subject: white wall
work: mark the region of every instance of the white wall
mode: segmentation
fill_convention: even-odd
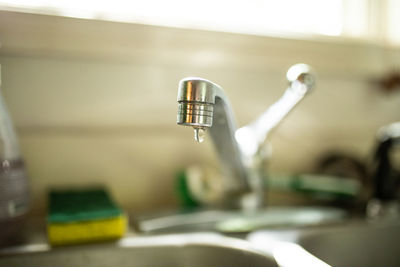
[[[181,78],[194,75],[209,79],[223,86],[231,100],[240,125],[244,125],[280,97],[286,86],[285,73],[290,65],[299,62],[311,64],[318,72],[318,85],[314,92],[296,109],[274,133],[270,140],[274,150],[270,165],[271,171],[282,172],[309,171],[320,154],[329,150],[346,150],[365,157],[372,149],[374,134],[378,127],[400,119],[400,94],[381,94],[371,80],[381,75],[399,60],[399,51],[386,49],[372,44],[353,43],[348,41],[310,40],[293,40],[157,27],[24,14],[0,11],[0,63],[2,67],[3,93],[18,131],[20,141],[29,169],[34,197],[34,212],[42,213],[45,206],[45,191],[52,185],[101,183],[109,185],[118,201],[128,210],[138,212],[176,206],[173,189],[174,174],[179,169],[196,162],[218,165],[209,139],[203,144],[194,143],[191,129],[176,126],[176,93],[178,82]]]

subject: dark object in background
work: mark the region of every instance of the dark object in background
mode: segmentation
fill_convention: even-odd
[[[400,121],[383,127],[378,131],[376,145],[372,154],[372,160],[363,161],[354,156],[342,152],[328,153],[319,160],[316,166],[316,173],[321,174],[327,174],[346,179],[355,179],[359,181],[364,188],[358,198],[358,204],[365,202],[366,205],[371,198],[387,203],[400,199]],[[348,203],[339,203],[342,204],[350,204]]]
[[[374,184],[374,188],[373,197],[384,201],[388,201],[398,199],[399,195],[398,193],[400,182],[400,172],[398,168],[399,163],[394,161],[394,154],[397,146],[397,152],[399,151],[398,146],[400,143],[400,123],[395,123],[381,129],[378,137],[378,141],[373,160],[372,180]]]
[[[354,179],[358,180],[362,185],[366,185],[368,176],[367,169],[364,163],[360,160],[357,157],[342,153],[329,153],[322,157],[318,163],[316,169],[317,173],[328,174],[338,177]]]
[[[374,81],[373,83],[379,86],[377,88],[386,93],[391,93],[400,90],[400,72],[393,71],[389,73],[381,78]]]
[[[369,187],[368,186],[369,177],[368,172],[366,165],[364,161],[353,155],[347,153],[341,152],[330,152],[321,157],[321,159],[317,162],[315,170],[316,173],[324,175],[330,175],[338,178],[355,180],[362,186],[358,193],[354,198],[340,199],[335,200],[334,204],[342,207],[349,208],[357,210],[361,207],[364,207],[367,201],[368,197],[368,190],[364,190]],[[360,212],[364,212],[361,209]]]

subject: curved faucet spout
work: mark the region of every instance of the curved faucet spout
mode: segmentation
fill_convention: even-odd
[[[199,135],[203,130],[208,129],[213,141],[215,149],[221,162],[223,171],[228,179],[227,188],[228,194],[237,194],[240,192],[250,191],[250,186],[248,182],[246,171],[240,149],[235,138],[236,124],[234,119],[233,110],[228,99],[220,86],[210,81],[201,78],[193,77],[189,77],[180,81],[178,89],[178,107],[177,124],[187,126],[192,126],[195,131],[195,137],[196,141],[200,141]]]

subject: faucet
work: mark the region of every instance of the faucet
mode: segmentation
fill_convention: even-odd
[[[208,80],[196,77],[189,77],[181,80],[178,89],[178,105],[177,124],[194,128],[195,141],[202,142],[205,134],[205,130],[208,130],[219,158],[224,176],[226,180],[223,201],[226,206],[251,210],[257,209],[264,206],[263,174],[265,174],[264,163],[266,152],[263,145],[268,135],[296,105],[313,87],[315,82],[315,77],[310,67],[305,64],[296,64],[289,68],[287,75],[289,86],[280,99],[259,116],[256,120],[241,128],[237,128],[232,107],[222,87]]]
[[[396,122],[380,128],[377,134],[377,144],[373,158],[372,167],[372,198],[368,201],[366,209],[368,217],[373,219],[381,217],[394,217],[398,219],[400,215],[399,189],[400,183],[400,173],[396,165],[396,151],[399,152],[400,142],[400,122]]]

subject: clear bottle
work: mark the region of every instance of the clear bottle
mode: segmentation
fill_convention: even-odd
[[[30,197],[27,173],[20,151],[16,134],[15,133],[13,125],[2,96],[1,65],[0,66],[0,244],[4,244],[18,232],[22,225],[29,209]]]

